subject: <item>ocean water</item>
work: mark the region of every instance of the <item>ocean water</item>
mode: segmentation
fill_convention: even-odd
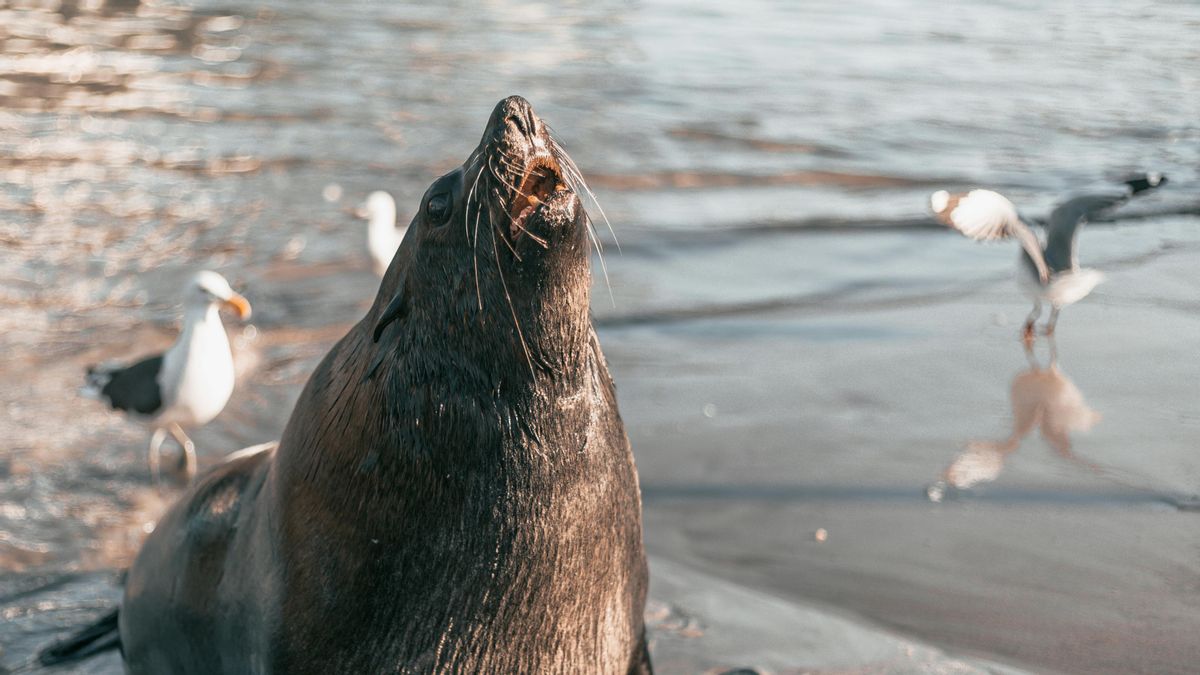
[[[74,394],[84,364],[161,349],[174,335],[179,284],[197,267],[220,269],[256,306],[253,327],[233,326],[242,376],[237,395],[221,418],[195,436],[205,458],[277,436],[309,370],[375,294],[356,208],[372,189],[390,190],[405,221],[429,182],[470,153],[496,100],[512,93],[524,95],[556,131],[594,189],[612,228],[599,224],[606,277],[596,257],[593,311],[617,380],[647,495],[650,544],[680,540],[703,514],[674,512],[678,499],[713,500],[704,536],[720,538],[738,510],[768,501],[929,505],[924,489],[972,467],[978,478],[926,516],[936,520],[960,502],[1174,510],[1200,489],[1200,466],[1192,452],[1200,421],[1190,345],[1199,335],[1194,267],[1200,257],[1200,7],[1190,3],[874,2],[671,1],[382,3],[267,0],[253,3],[30,0],[0,3],[0,455],[0,572],[27,575],[114,569],[128,562],[149,522],[171,497],[148,488],[142,463],[146,432]],[[1022,450],[1001,473],[1005,455],[955,457],[1010,434],[1013,379],[1028,366],[1015,336],[1027,307],[1008,281],[1017,254],[1013,244],[977,245],[935,226],[924,205],[931,190],[984,186],[1003,191],[1030,217],[1043,217],[1058,200],[1148,169],[1169,175],[1168,186],[1084,230],[1081,262],[1109,271],[1109,281],[1061,319],[1060,370],[1074,388],[1048,383],[1058,411],[1099,411],[1101,420],[1071,433],[1071,452]],[[748,551],[738,559],[709,552],[710,571],[891,622],[891,610],[787,581],[768,536],[730,539]],[[899,555],[908,570],[922,567],[922,556],[882,541],[867,554]],[[989,643],[951,636],[950,642],[987,651]],[[1010,656],[1046,663],[1009,645]]]

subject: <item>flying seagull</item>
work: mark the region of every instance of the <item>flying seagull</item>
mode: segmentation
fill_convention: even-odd
[[[1078,266],[1077,240],[1080,227],[1089,220],[1123,203],[1131,197],[1166,184],[1167,178],[1157,173],[1147,173],[1125,180],[1123,189],[1108,193],[1090,194],[1075,197],[1057,206],[1051,213],[1045,227],[1046,236],[1044,245],[1033,229],[1007,198],[993,191],[980,189],[954,195],[942,189],[929,197],[932,210],[940,221],[979,242],[1016,238],[1022,247],[1018,276],[1019,286],[1035,303],[1024,325],[1023,337],[1027,342],[1033,340],[1035,323],[1041,314],[1043,302],[1050,303],[1051,310],[1044,334],[1053,334],[1061,308],[1084,299],[1103,279],[1102,272]]]
[[[246,299],[232,290],[226,279],[213,271],[201,271],[190,280],[184,291],[184,321],[182,331],[174,344],[164,353],[152,356],[127,366],[100,365],[88,368],[83,395],[107,402],[114,409],[124,411],[136,419],[147,421],[154,429],[149,448],[149,465],[156,483],[159,479],[159,462],[161,446],[169,432],[182,447],[189,479],[196,473],[195,445],[182,429],[203,426],[219,414],[228,401],[234,388],[235,374],[230,346],[219,313],[219,307],[224,306],[234,310],[243,321],[251,315],[251,308]]]
[[[396,204],[394,198],[386,191],[375,191],[369,195],[364,205],[359,211],[360,216],[368,219],[367,239],[368,249],[375,272],[381,276],[386,272],[404,235],[406,228],[396,226]]]

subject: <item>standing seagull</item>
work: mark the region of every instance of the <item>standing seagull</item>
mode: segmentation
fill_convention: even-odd
[[[149,463],[155,482],[159,482],[159,459],[161,447],[168,430],[184,450],[188,479],[196,473],[195,445],[182,429],[203,426],[219,414],[228,401],[234,388],[235,374],[230,345],[220,318],[219,306],[231,307],[243,321],[251,315],[251,307],[245,298],[234,292],[223,276],[211,271],[202,271],[194,276],[185,289],[183,330],[175,343],[164,353],[147,358],[127,367],[95,366],[88,369],[83,395],[108,402],[112,407],[149,421],[154,427],[149,449]]]
[[[942,190],[931,194],[930,204],[939,221],[978,241],[991,241],[1016,237],[1022,247],[1018,276],[1019,287],[1034,301],[1034,306],[1024,325],[1023,338],[1027,343],[1033,339],[1035,322],[1040,317],[1043,301],[1052,306],[1044,334],[1053,334],[1060,309],[1083,299],[1104,279],[1100,271],[1079,267],[1076,244],[1079,230],[1088,220],[1124,202],[1132,196],[1166,184],[1167,178],[1157,173],[1148,173],[1126,180],[1124,190],[1101,194],[1088,194],[1070,199],[1053,210],[1045,226],[1046,240],[1044,246],[1026,220],[1022,218],[1009,200],[996,192],[980,189],[954,195]]]
[[[396,204],[394,198],[386,191],[375,191],[370,194],[360,214],[368,219],[368,250],[376,273],[381,276],[385,273],[390,264],[407,228],[398,228],[396,221]]]

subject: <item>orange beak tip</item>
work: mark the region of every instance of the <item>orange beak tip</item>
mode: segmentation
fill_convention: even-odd
[[[234,294],[225,304],[238,314],[239,319],[244,320],[248,319],[252,313],[252,309],[248,301],[240,295]]]

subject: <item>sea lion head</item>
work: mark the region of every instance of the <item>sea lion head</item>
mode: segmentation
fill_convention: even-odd
[[[590,222],[576,190],[587,190],[577,168],[526,99],[513,95],[496,104],[478,144],[461,165],[433,182],[424,194],[401,247],[385,277],[371,315],[375,318],[372,338],[384,349],[413,350],[431,335],[438,339],[438,348],[479,364],[481,359],[499,367],[516,364],[530,372],[560,368],[573,354],[580,354],[590,331],[589,301],[590,271],[588,237]],[[379,365],[378,359],[367,376],[372,376]]]

